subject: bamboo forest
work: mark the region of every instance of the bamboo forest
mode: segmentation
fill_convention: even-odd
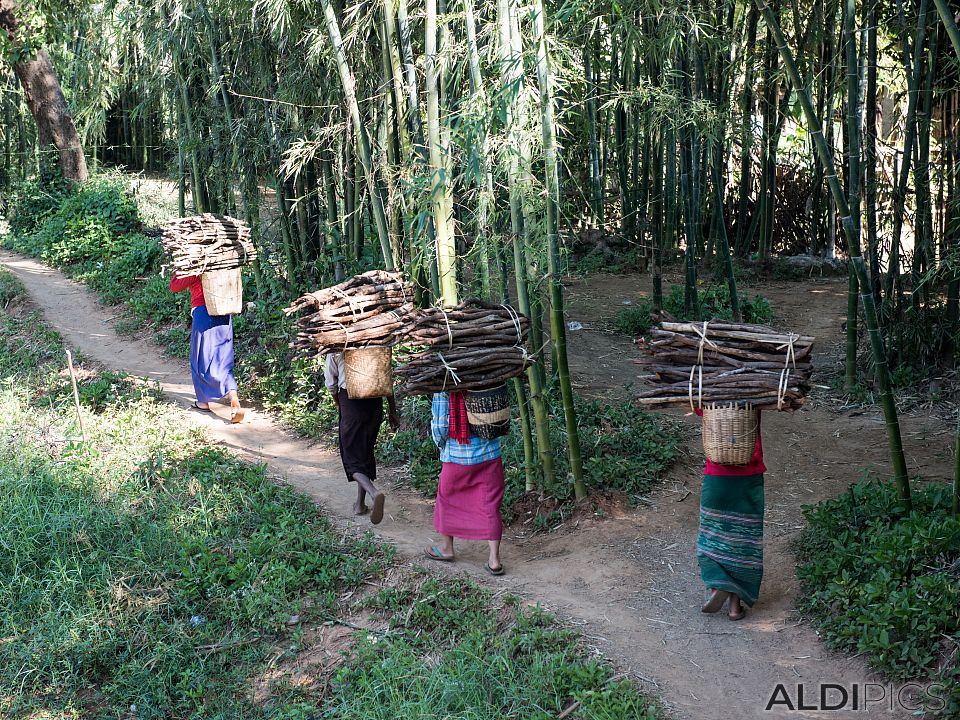
[[[122,718],[677,720],[828,717],[960,718],[960,3],[945,0],[0,0],[0,717],[31,719]]]

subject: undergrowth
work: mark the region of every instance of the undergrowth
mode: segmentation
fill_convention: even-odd
[[[629,401],[592,400],[577,396],[576,400],[585,482],[591,488],[621,491],[635,498],[644,496],[654,483],[666,473],[678,456],[682,433],[681,426],[665,416],[646,413]],[[408,483],[428,497],[436,493],[440,467],[438,452],[430,437],[430,403],[428,398],[411,398],[404,406],[405,428],[383,441],[384,458],[390,462],[401,463],[409,468]],[[503,458],[507,485],[503,505],[504,513],[524,494],[526,466],[519,424],[514,418],[510,434],[503,439]],[[573,501],[573,489],[565,447],[564,430],[559,423],[552,423],[553,454],[558,484],[550,493],[560,501]],[[553,389],[548,394],[548,401],[556,412],[561,412],[559,392]],[[540,461],[534,460],[534,474]]]
[[[663,310],[678,321],[734,320],[728,284],[722,283],[698,287],[697,306],[692,314],[685,309],[684,290],[683,285],[674,285],[663,301]],[[633,306],[620,310],[614,319],[614,327],[619,331],[631,337],[636,337],[646,334],[653,325],[654,308],[651,300],[643,299]],[[756,293],[752,298],[742,294],[739,298],[742,319],[744,323],[759,324],[767,324],[773,320],[773,309],[768,299]]]
[[[146,328],[169,354],[187,358],[189,345],[189,294],[173,295],[168,290],[169,277],[161,275],[162,252],[157,238],[144,232],[125,177],[99,176],[78,191],[56,184],[25,183],[13,193],[11,234],[3,240],[10,248],[39,257],[93,288],[105,304],[125,303],[130,313],[118,321],[118,331],[137,334]],[[317,360],[294,358],[288,346],[294,323],[279,310],[286,304],[277,288],[270,288],[242,315],[234,316],[236,376],[244,398],[279,415],[287,425],[305,436],[335,441],[336,412],[323,383],[322,369]],[[591,488],[622,490],[632,495],[643,495],[675,458],[679,433],[663,420],[646,414],[626,403],[607,404],[578,400],[586,479]],[[385,461],[410,463],[411,485],[426,493],[435,493],[439,469],[438,452],[429,438],[429,403],[422,398],[409,398],[401,409],[410,429],[395,434],[384,429],[381,442]],[[517,427],[504,442],[504,459],[509,470],[505,512],[524,489],[522,443]],[[552,423],[558,484],[551,493],[561,500],[572,498],[563,431],[559,423]],[[559,413],[559,397],[551,400]]]
[[[683,285],[672,285],[670,292],[664,299],[664,310],[678,320],[687,321],[721,320],[732,321],[733,317],[729,288],[726,282],[697,287],[697,305],[693,313],[688,313],[685,308],[684,291]],[[766,324],[773,320],[773,309],[768,299],[758,294],[751,298],[744,294],[739,294],[739,301],[743,323]]]
[[[960,715],[960,530],[960,518],[951,515],[950,487],[942,484],[913,490],[913,510],[905,516],[892,483],[864,482],[851,487],[848,493],[805,509],[807,526],[798,544],[798,576],[804,587],[799,605],[818,623],[820,636],[834,647],[865,656],[873,667],[895,680],[922,678],[941,682],[949,691],[949,708],[943,712],[946,718]]]
[[[328,522],[310,500],[266,478],[263,466],[243,463],[184,424],[178,412],[159,402],[155,392],[129,379],[100,373],[80,362],[83,441],[63,363],[63,344],[20,299],[21,290],[8,274],[0,272],[2,339],[0,347],[0,638],[0,714],[5,717],[166,718],[435,718],[439,709],[452,720],[488,717],[551,718],[579,702],[578,719],[656,718],[655,706],[584,649],[579,638],[548,615],[493,596],[463,578],[433,579],[419,573],[397,581],[389,549],[368,537],[348,536]],[[298,659],[322,626],[353,614],[361,605],[384,620],[387,633],[356,632],[333,677],[293,683]]]

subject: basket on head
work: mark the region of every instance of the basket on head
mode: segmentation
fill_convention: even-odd
[[[511,415],[508,392],[506,385],[501,385],[494,388],[466,392],[464,398],[467,414],[468,423],[472,434],[483,439],[493,439],[508,434]]]
[[[344,365],[347,394],[351,400],[386,397],[393,394],[392,348],[378,346],[344,351]]]
[[[708,459],[714,463],[724,465],[745,465],[749,463],[754,453],[759,427],[759,412],[750,405],[731,403],[724,404],[715,403],[704,406],[702,428],[704,450]]]
[[[201,275],[201,283],[208,314],[212,316],[220,316],[240,314],[243,308],[241,271],[238,267],[233,269],[221,270],[206,272]]]

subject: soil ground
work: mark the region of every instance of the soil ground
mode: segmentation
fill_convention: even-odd
[[[694,557],[702,451],[697,433],[691,432],[684,458],[666,482],[650,496],[650,505],[603,518],[579,518],[550,533],[531,533],[521,525],[508,528],[503,551],[508,574],[495,580],[482,573],[484,553],[480,544],[461,544],[456,566],[433,565],[437,573],[466,571],[482,582],[541,604],[578,626],[592,644],[628,674],[659,693],[675,718],[697,720],[712,718],[846,717],[845,713],[764,711],[778,682],[786,685],[795,699],[797,684],[806,683],[808,700],[820,683],[853,684],[879,681],[861,660],[830,652],[792,610],[798,589],[791,546],[802,527],[801,506],[842,493],[867,471],[887,476],[885,428],[876,408],[844,408],[823,389],[797,414],[768,413],[764,420],[765,453],[768,466],[765,529],[765,574],[760,601],[743,622],[731,623],[723,615],[705,616],[697,610],[704,596]],[[102,307],[88,290],[36,262],[0,250],[0,264],[17,274],[48,322],[78,351],[106,367],[159,381],[167,397],[184,409],[184,421],[205,426],[214,439],[254,460],[266,462],[272,474],[311,496],[344,524],[366,531],[369,522],[350,515],[354,489],[344,481],[337,454],[286,432],[265,414],[253,412],[242,425],[229,425],[225,407],[215,416],[188,410],[193,394],[187,363],[164,358],[151,342],[119,337],[110,326],[119,310]],[[567,283],[568,320],[584,325],[568,339],[575,385],[584,394],[628,397],[638,375],[632,340],[613,331],[611,321],[621,308],[649,292],[649,276],[597,276]],[[826,278],[745,288],[768,296],[776,311],[774,324],[818,337],[818,369],[836,368],[847,280]],[[903,417],[904,440],[911,472],[929,481],[952,477],[952,426],[927,413]],[[421,564],[422,551],[432,537],[432,503],[395,487],[389,495],[387,517],[375,530],[379,537],[394,544],[408,563]],[[908,716],[877,704],[856,717],[885,718]]]

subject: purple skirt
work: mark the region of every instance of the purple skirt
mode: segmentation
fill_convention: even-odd
[[[472,465],[461,465],[447,462],[442,464],[434,515],[434,527],[438,533],[466,540],[501,540],[503,531],[503,525],[500,513],[505,487],[502,457]]]
[[[191,370],[197,401],[204,403],[219,400],[238,388],[233,373],[234,362],[232,316],[210,316],[205,306],[199,306],[193,309],[191,332]]]

